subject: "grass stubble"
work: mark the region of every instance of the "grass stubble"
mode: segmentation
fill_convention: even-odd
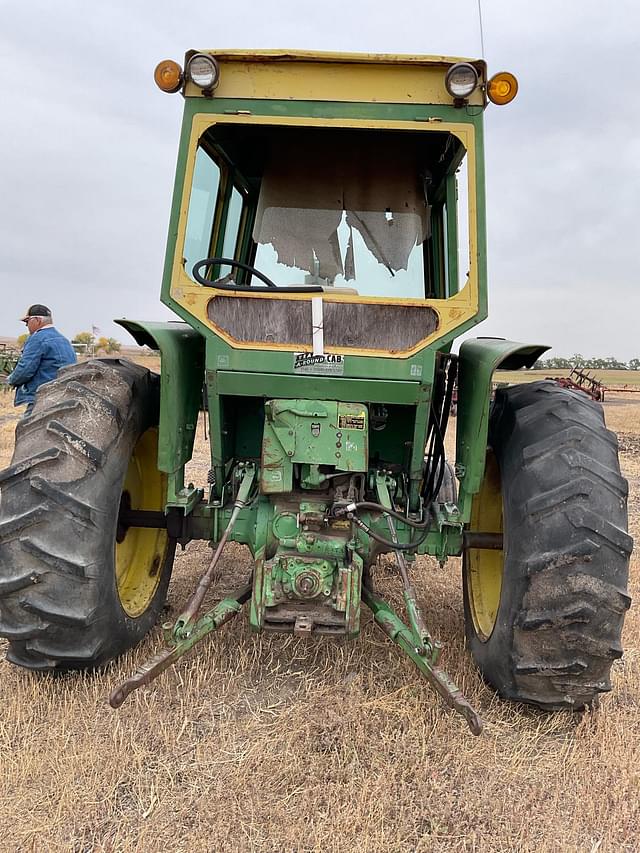
[[[442,568],[429,558],[420,558],[414,576],[429,627],[445,644],[443,665],[488,723],[481,738],[473,738],[461,717],[448,710],[414,669],[372,624],[369,612],[363,609],[363,630],[357,641],[301,640],[279,635],[253,636],[241,616],[227,625],[150,686],[134,693],[117,713],[105,701],[110,689],[162,644],[159,629],[103,673],[60,677],[36,676],[0,661],[0,851],[344,851],[367,853],[423,851],[634,851],[640,849],[640,630],[637,607],[628,612],[623,641],[626,656],[614,664],[613,692],[604,696],[597,709],[581,714],[544,714],[533,709],[500,701],[480,678],[464,648],[459,559]],[[630,484],[630,532],[640,537],[640,399],[619,395],[605,406],[608,425],[620,435],[622,469]],[[206,543],[192,543],[177,557],[168,599],[169,616],[176,616],[211,554]],[[214,599],[240,584],[250,571],[249,551],[232,542],[227,549]],[[9,394],[0,394],[0,468],[10,461],[17,415]],[[402,598],[392,561],[385,557],[374,572],[378,589],[399,606]],[[190,476],[205,482],[208,454],[201,424]],[[638,600],[639,559],[632,556],[630,592]]]

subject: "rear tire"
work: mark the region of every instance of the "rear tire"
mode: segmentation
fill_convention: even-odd
[[[0,473],[0,635],[9,640],[8,660],[20,666],[39,670],[92,668],[102,665],[138,643],[152,627],[164,603],[176,546],[163,530],[118,527],[119,510],[123,500],[135,509],[164,510],[166,479],[156,468],[159,400],[159,378],[144,368],[121,360],[95,360],[65,368],[54,381],[39,388],[33,413],[18,424],[12,465]]]
[[[469,549],[462,558],[466,637],[474,659],[485,679],[504,697],[552,709],[586,707],[602,692],[611,690],[610,671],[613,660],[622,656],[621,637],[624,616],[631,602],[626,588],[632,540],[627,534],[627,483],[620,475],[616,436],[605,428],[602,407],[579,392],[545,381],[498,389],[491,413],[487,467],[481,492],[474,500],[470,529],[479,532],[503,532],[503,551]]]

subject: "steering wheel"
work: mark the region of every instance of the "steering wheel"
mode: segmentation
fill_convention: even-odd
[[[307,293],[312,292],[323,292],[323,288],[317,285],[285,287],[278,286],[264,274],[252,266],[232,259],[217,257],[212,257],[196,262],[192,270],[192,274],[197,282],[204,286],[224,290],[236,292],[244,292],[269,291],[273,289],[283,289],[289,292]],[[218,281],[212,281],[205,278],[206,273],[211,267],[217,265],[226,265],[245,270],[265,282],[265,286],[253,286],[239,285]]]

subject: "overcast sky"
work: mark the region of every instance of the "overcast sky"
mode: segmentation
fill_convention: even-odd
[[[478,0],[396,0],[392,4],[349,0],[272,0],[268,3],[181,3],[152,0],[95,2],[0,0],[0,70],[3,129],[0,139],[0,335],[16,335],[25,330],[18,320],[30,303],[43,302],[53,309],[57,326],[70,336],[93,326],[125,342],[127,333],[110,322],[115,317],[163,319],[171,316],[158,300],[183,99],[161,93],[153,82],[153,68],[162,57],[182,60],[186,48],[282,48],[481,56]],[[520,94],[510,106],[489,106],[485,114],[487,165],[490,317],[476,333],[551,344],[556,355],[640,357],[639,221],[640,195],[640,114],[639,105],[640,7],[630,0],[608,4],[586,0],[482,0],[485,55],[491,73],[509,69],[519,78]]]

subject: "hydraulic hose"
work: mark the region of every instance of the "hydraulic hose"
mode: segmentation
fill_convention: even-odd
[[[425,520],[420,522],[415,521],[396,511],[376,502],[365,501],[348,504],[343,511],[354,513],[362,511],[368,511],[379,512],[390,516],[397,520],[401,521],[414,528],[422,530],[429,525],[430,519],[428,513]]]
[[[427,458],[430,464],[424,476],[421,492],[422,497],[428,502],[436,499],[444,478],[446,457],[444,438],[449,416],[455,381],[457,374],[457,358],[450,356],[449,366],[446,370],[442,395],[437,394],[439,402],[435,408],[432,403],[429,430],[427,438]]]
[[[345,514],[357,527],[367,533],[373,539],[391,549],[399,551],[408,551],[415,550],[426,538],[429,532],[430,516],[428,512],[424,521],[417,522],[397,512],[378,503],[369,501],[364,501],[348,504],[338,509],[337,515]],[[358,511],[368,511],[379,512],[404,523],[417,530],[423,531],[419,538],[408,543],[401,543],[390,540],[375,531],[357,516]]]
[[[424,529],[423,533],[419,538],[408,543],[403,543],[395,542],[382,536],[374,531],[353,513],[349,513],[348,516],[353,522],[358,527],[368,534],[372,538],[392,550],[401,551],[411,551],[416,549],[427,538],[429,531],[428,527]],[[405,521],[404,517],[400,516]]]

